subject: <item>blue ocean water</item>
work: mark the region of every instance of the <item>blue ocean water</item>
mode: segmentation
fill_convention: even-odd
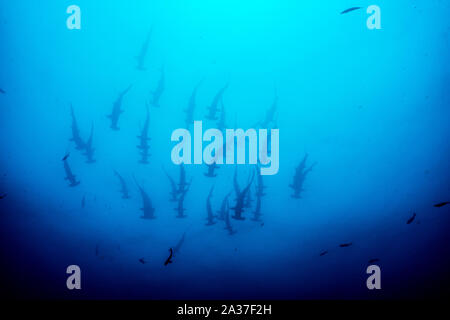
[[[0,4],[1,63],[0,82],[0,156],[1,296],[22,298],[151,299],[241,299],[411,298],[440,296],[449,291],[449,205],[435,208],[434,204],[450,201],[449,149],[449,1],[349,1],[239,1],[235,0],[147,1],[40,1],[22,0]],[[214,187],[209,203],[214,213],[220,210],[224,197],[229,193],[230,208],[235,206],[235,180],[243,190],[255,165],[220,165],[214,177],[206,177],[207,165],[184,165],[187,182],[192,181],[183,201],[185,219],[176,218],[178,202],[171,202],[171,184],[166,173],[179,183],[180,167],[171,162],[171,133],[178,128],[186,128],[186,113],[193,90],[198,84],[193,119],[202,121],[205,128],[217,128],[217,122],[206,119],[208,108],[219,90],[229,84],[221,99],[225,112],[226,128],[257,128],[276,99],[276,112],[269,127],[280,129],[279,173],[263,177],[265,195],[261,197],[261,221],[252,221],[257,201],[256,178],[249,191],[254,201],[243,213],[245,220],[230,219],[234,234],[225,229],[225,222],[214,217],[215,225],[206,226],[208,193]],[[164,83],[158,106],[149,105],[148,163],[143,165],[139,138],[146,123],[147,107],[159,83]],[[89,162],[73,140],[72,107],[82,141],[87,144],[92,130],[93,164]],[[315,164],[303,181],[300,200],[292,197],[295,172],[307,154],[306,169]],[[374,258],[381,271],[381,290],[368,290],[366,268]],[[66,267],[77,264],[81,270],[81,290],[66,289]],[[81,29],[68,30],[66,7],[75,4],[81,9]],[[381,11],[381,29],[370,30],[366,25],[368,5],[378,5]],[[156,219],[141,219],[143,203],[138,184],[150,199]],[[122,97],[117,131],[112,129],[110,115],[120,94],[132,86]],[[80,184],[70,188],[61,158],[68,154],[67,163]],[[128,187],[130,199],[123,199],[117,171]],[[171,248],[178,247],[171,264],[164,265]],[[361,5],[360,9],[340,15],[342,10]],[[136,57],[143,51],[142,70]],[[142,50],[148,37],[148,50]]]

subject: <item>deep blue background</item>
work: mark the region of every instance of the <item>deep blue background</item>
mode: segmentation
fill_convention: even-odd
[[[24,298],[146,298],[158,299],[233,298],[381,298],[436,297],[449,292],[449,206],[436,209],[432,204],[450,200],[449,157],[449,1],[253,1],[224,0],[160,1],[20,1],[0,3],[0,86],[7,94],[0,94],[0,192],[8,195],[0,201],[1,289],[2,296]],[[277,175],[265,178],[267,196],[263,198],[264,227],[249,220],[231,221],[238,233],[229,237],[222,223],[206,228],[206,197],[212,185],[216,185],[211,204],[217,211],[223,198],[233,187],[234,166],[221,166],[215,179],[205,178],[206,166],[186,166],[187,176],[194,180],[185,200],[187,219],[175,219],[174,203],[169,202],[170,185],[162,166],[177,180],[179,168],[170,161],[170,132],[184,125],[184,112],[193,88],[203,78],[198,94],[195,120],[203,120],[214,94],[227,82],[231,83],[224,96],[228,128],[249,128],[262,119],[273,100],[275,86],[279,95],[277,120],[280,131],[280,169]],[[145,120],[145,106],[164,66],[166,82],[160,108],[150,109],[150,165],[138,164],[137,136]],[[71,133],[70,102],[74,107],[81,133],[86,140],[93,122],[96,164],[89,164],[69,140]],[[302,200],[292,199],[290,185],[297,165],[308,152],[310,163],[319,163],[306,178]],[[365,288],[367,260],[381,258],[382,290],[373,293]],[[118,94],[132,83],[133,87],[124,99],[119,132],[111,131],[107,117]],[[157,220],[140,220],[141,198],[131,176],[135,175],[152,199]],[[66,266],[76,264],[82,268],[82,291],[66,290]],[[373,3],[381,7],[382,30],[367,30],[365,8]],[[66,8],[75,3],[82,9],[82,30],[66,29]],[[154,26],[145,71],[136,70],[136,57],[150,27]],[[81,183],[77,188],[68,188],[60,158],[68,151],[70,164]],[[163,266],[169,247],[174,246],[186,230],[186,241],[171,266]],[[132,199],[121,200],[115,169],[127,180]],[[241,188],[253,167],[243,165],[237,169]],[[341,11],[355,5],[364,9],[340,16]],[[411,225],[405,224],[414,211],[418,216]],[[338,248],[343,242],[353,242],[350,248]],[[149,263],[141,264],[138,259],[144,257]],[[216,124],[205,121],[206,128]]]

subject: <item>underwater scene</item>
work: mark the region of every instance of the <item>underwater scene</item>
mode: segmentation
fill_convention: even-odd
[[[445,0],[240,1],[236,0],[99,0],[43,1],[21,0],[0,3],[0,209],[0,295],[8,299],[140,299],[151,300],[234,299],[399,299],[440,298],[450,293],[450,63],[450,2]]]

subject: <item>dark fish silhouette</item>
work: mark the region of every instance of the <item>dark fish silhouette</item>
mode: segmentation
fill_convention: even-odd
[[[67,159],[63,161],[64,165],[64,169],[66,174],[65,180],[68,180],[70,184],[69,185],[70,187],[74,187],[80,184],[80,182],[76,180],[76,177],[72,172],[68,163],[68,161]]]
[[[155,90],[150,92],[152,94],[152,98],[150,102],[151,105],[155,107],[160,107],[159,102],[160,99],[165,89],[165,76],[164,67],[162,67],[161,70],[161,75],[156,88]]]
[[[85,196],[86,195],[84,195],[81,202],[81,207],[84,208],[85,208],[86,201]]]
[[[146,106],[147,114],[145,122],[140,135],[138,137],[139,141],[139,145],[137,147],[141,152],[141,157],[140,163],[147,164],[148,162],[148,157],[150,156],[149,151],[149,146],[148,141],[151,140],[148,136],[149,124],[149,108],[147,104]]]
[[[407,224],[411,224],[415,219],[416,217],[416,213],[412,213],[414,214],[407,220]]]
[[[450,202],[444,202],[436,204],[433,206],[439,208],[444,206],[448,204],[450,204]]]
[[[6,193],[0,195],[0,200],[4,199],[8,196],[7,195]]]
[[[6,90],[5,92],[4,90],[0,88],[0,93],[5,94],[6,94]]]
[[[338,246],[343,248],[344,247],[349,247],[353,244],[351,243],[343,243],[345,244],[341,244]]]
[[[127,187],[126,183],[124,179],[118,172],[114,170],[115,175],[118,177],[121,185],[121,189],[120,191],[122,194],[122,199],[128,199],[130,198],[129,193],[129,191]]]
[[[370,264],[373,263],[378,262],[381,260],[377,258],[373,258],[375,259],[371,259],[367,262]]]
[[[350,8],[345,10],[340,13],[341,14],[343,14],[351,12],[362,8],[363,7],[352,7]]]
[[[95,163],[96,161],[94,158],[94,152],[95,150],[92,145],[93,139],[93,132],[94,128],[92,124],[91,129],[90,137],[85,145],[85,150],[84,154],[87,158],[86,162],[89,163]]]
[[[294,174],[293,183],[288,186],[294,190],[294,192],[291,196],[292,198],[299,199],[301,198],[301,192],[304,191],[303,186],[306,177],[316,164],[316,163],[312,164],[309,168],[306,169],[306,163],[308,156],[308,154],[306,154],[301,162],[296,169],[295,176]]]
[[[145,264],[148,262],[143,258],[140,258],[139,261],[140,263]]]
[[[62,161],[63,161],[67,160],[70,155],[70,152],[66,154],[62,159]]]
[[[218,110],[219,112],[218,105],[219,101],[221,101],[223,95],[227,88],[228,88],[229,84],[228,83],[222,88],[221,88],[215,96],[211,104],[208,108],[209,112],[208,113],[205,117],[206,119],[211,120],[213,121],[218,120],[217,115]]]
[[[213,213],[211,202],[210,198],[211,199],[214,188],[214,185],[210,190],[209,194],[207,198],[207,204],[206,202],[207,210],[207,221],[209,221],[205,224],[208,226],[214,225],[216,223],[214,220],[215,216],[216,217]]]
[[[187,107],[184,111],[186,114],[185,122],[186,124],[186,128],[189,129],[189,126],[193,124],[194,120],[194,113],[196,105],[196,97],[198,89],[203,81],[202,79],[195,87],[190,97],[189,102]]]
[[[173,249],[171,248],[168,250],[170,251],[170,255],[169,256],[166,260],[164,264],[166,266],[174,261],[171,260],[173,256]]]
[[[153,25],[147,34],[146,38],[141,48],[139,55],[136,57],[137,61],[137,69],[142,71],[146,70],[145,63],[146,58],[150,41],[153,29]]]
[[[329,251],[324,251],[320,253],[320,256],[323,256],[327,254],[328,252]]]
[[[123,98],[132,87],[132,85],[131,84],[128,88],[121,92],[116,100],[113,105],[113,108],[111,114],[107,116],[107,117],[111,119],[111,126],[110,124],[111,129],[116,130],[116,131],[120,129],[118,126],[118,121],[120,116],[124,111],[121,109],[122,103]]]
[[[70,106],[71,110],[72,124],[72,138],[69,140],[74,142],[77,150],[81,150],[85,149],[86,145],[82,138],[81,139],[80,133],[75,115],[72,104]]]
[[[141,209],[143,212],[143,216],[139,217],[142,219],[154,219],[156,218],[154,214],[155,210],[152,205],[150,198],[143,188],[139,185],[136,179],[134,177],[135,182],[138,187],[140,191],[143,203],[143,207]]]

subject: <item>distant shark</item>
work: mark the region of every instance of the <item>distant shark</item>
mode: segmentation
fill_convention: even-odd
[[[181,192],[179,197],[178,200],[178,205],[175,209],[178,213],[177,218],[184,218],[188,217],[184,214],[184,212],[186,209],[184,207],[184,200],[187,193],[189,189],[190,184],[188,184],[188,187]],[[192,183],[192,178],[191,181]]]
[[[184,207],[184,202],[185,196],[188,190],[185,190],[180,196],[178,199],[178,205],[175,209],[177,212],[177,218],[185,218],[188,216],[184,214],[184,212],[186,209]]]
[[[230,219],[229,210],[226,210],[224,217],[225,222],[226,226],[225,229],[228,230],[229,234],[232,235],[236,233],[236,232],[232,227]],[[228,202],[227,205],[228,207]]]
[[[146,38],[141,48],[139,55],[136,57],[137,61],[137,67],[135,67],[139,70],[144,71],[146,70],[145,64],[145,62],[147,55],[148,49],[152,34],[153,30],[153,25],[147,34]]]
[[[94,152],[95,150],[92,145],[93,141],[93,130],[94,128],[92,124],[91,129],[90,137],[85,145],[85,150],[84,154],[87,158],[87,163],[94,163],[97,161],[93,158],[94,156]]]
[[[263,182],[263,179],[261,173],[260,175],[260,171],[257,167],[257,179],[256,192],[256,196],[258,197],[262,197],[266,195],[264,192],[265,187],[266,188]]]
[[[123,177],[116,171],[114,171],[115,174],[119,179],[121,186],[122,199],[128,199],[130,198],[129,191],[127,187],[126,183]]]
[[[203,81],[202,79],[194,88],[192,93],[191,94],[187,108],[183,111],[186,113],[186,118],[185,123],[186,121],[186,128],[190,128],[189,127],[194,121],[194,113],[196,105],[196,97],[198,89],[202,83]]]
[[[82,140],[75,115],[74,110],[72,105],[70,105],[72,121],[72,138],[69,140],[74,142],[76,146],[76,149],[81,150],[85,149],[86,145],[86,143]]]
[[[151,140],[148,136],[149,124],[149,118],[150,120],[149,113],[149,109],[148,105],[146,106],[147,114],[146,119],[140,135],[138,136],[139,142],[139,146],[138,144],[137,148],[140,149],[142,158],[141,157],[140,163],[147,164],[148,162],[148,158],[150,155],[148,151],[149,151],[149,146],[148,141]]]
[[[266,112],[264,120],[259,123],[260,124],[262,128],[267,128],[271,125],[269,124],[274,124],[276,120],[275,118],[278,108],[278,97],[276,87],[275,90],[274,99],[271,106]]]
[[[140,217],[143,219],[154,219],[156,218],[154,214],[155,210],[152,205],[150,198],[143,188],[139,185],[136,179],[135,180],[135,181],[140,191],[143,202],[143,207],[140,209],[143,211],[143,215]]]
[[[72,172],[68,163],[67,157],[64,161],[63,159],[64,167],[64,168],[66,175],[65,180],[67,180],[69,181],[69,185],[70,187],[74,187],[80,184],[80,182],[76,180],[76,177]]]
[[[227,126],[226,123],[226,113],[225,108],[222,97],[220,100],[221,107],[220,112],[220,117],[217,123],[217,129],[221,131],[225,130]]]
[[[169,201],[174,202],[178,200],[178,195],[179,193],[176,182],[175,181],[167,172],[163,167],[164,174],[165,173],[169,180],[171,187],[171,191],[170,193],[171,197]]]
[[[249,191],[253,181],[254,177],[254,173],[253,171],[252,176],[252,177],[245,188],[241,191],[239,193],[236,200],[236,205],[232,208],[234,211],[234,215],[231,217],[236,220],[245,220],[245,219],[242,215],[244,208],[245,200],[246,196]]]
[[[304,191],[303,186],[304,181],[308,173],[313,169],[316,164],[316,163],[312,164],[309,168],[306,168],[306,163],[308,156],[308,154],[306,154],[301,162],[296,169],[296,171],[293,179],[293,183],[288,186],[294,190],[294,192],[291,197],[293,198],[300,199],[301,197],[301,192]]]
[[[218,212],[218,219],[221,220],[225,220],[225,217],[227,213],[229,210],[229,206],[228,201],[229,197],[231,194],[231,192],[229,192],[225,197],[222,202],[220,210]]]
[[[224,87],[219,90],[215,96],[211,104],[208,108],[209,111],[205,118],[209,120],[218,120],[217,116],[217,112],[219,111],[218,105],[219,101],[221,101],[223,95],[227,88],[228,88],[229,84],[227,83]]]
[[[183,193],[189,186],[191,184],[187,182],[186,177],[186,173],[183,164],[180,164],[180,176],[178,186],[178,192],[179,194]]]
[[[256,192],[256,205],[255,209],[253,213],[254,215],[252,219],[252,221],[256,221],[257,222],[261,221],[261,205],[262,197],[266,195],[264,192],[265,187],[263,183],[262,175],[260,173],[259,166],[256,166],[255,169],[257,177]]]
[[[123,98],[132,87],[132,85],[131,84],[128,88],[121,92],[116,100],[113,105],[113,108],[111,114],[107,116],[107,117],[111,119],[111,126],[110,124],[111,129],[118,131],[120,129],[118,126],[118,121],[120,116],[124,111],[121,109],[122,103]]]
[[[164,67],[162,67],[161,70],[161,75],[156,88],[155,90],[150,92],[152,94],[152,98],[150,102],[151,105],[155,107],[160,107],[159,101],[165,89],[165,76]]]

